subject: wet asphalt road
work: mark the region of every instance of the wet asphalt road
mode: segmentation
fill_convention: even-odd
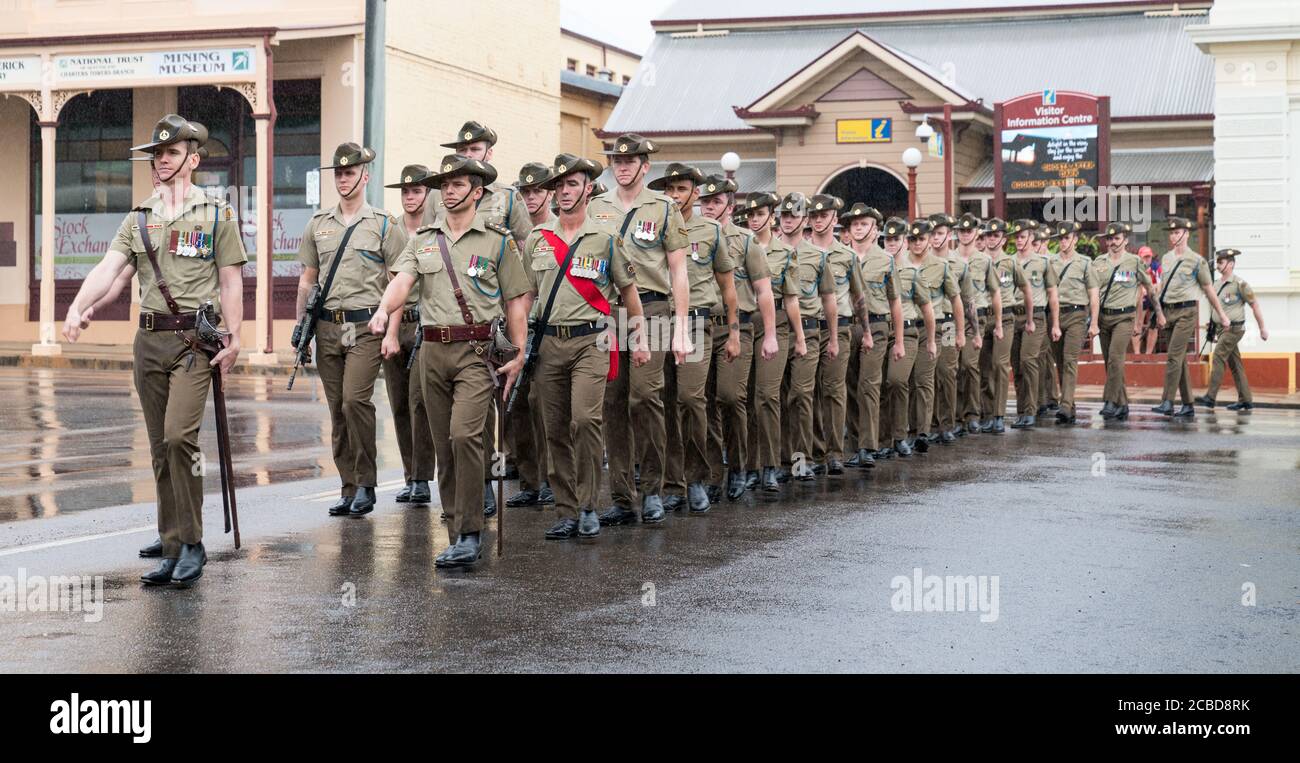
[[[76,382],[101,394],[98,413],[52,415],[5,404],[0,480],[11,512],[0,525],[0,604],[5,576],[104,575],[105,601],[98,623],[79,612],[0,611],[0,671],[1069,671],[1296,671],[1300,666],[1300,515],[1300,413],[1262,410],[1241,419],[1225,410],[1179,425],[1141,415],[1125,424],[971,437],[925,456],[788,488],[777,498],[751,494],[699,517],[673,514],[663,526],[606,528],[595,541],[547,542],[540,536],[552,520],[550,511],[508,509],[505,558],[490,549],[475,572],[435,572],[431,558],[447,544],[438,507],[403,508],[391,501],[398,476],[392,447],[385,452],[379,509],[367,519],[331,519],[324,513],[336,490],[321,441],[320,403],[269,393],[259,402],[255,380],[240,381],[236,464],[254,473],[240,494],[244,549],[235,552],[220,530],[219,495],[210,484],[206,515],[210,563],[193,590],[143,590],[135,580],[148,566],[134,551],[153,537],[146,462],[126,451],[140,436],[130,418],[130,388],[115,389],[100,371]],[[896,611],[894,578],[924,575],[997,576],[997,613]],[[14,379],[1,376],[6,401],[14,401]],[[103,428],[115,447],[81,430]],[[1256,593],[1253,607],[1242,604],[1246,584]],[[495,545],[495,520],[485,539]]]

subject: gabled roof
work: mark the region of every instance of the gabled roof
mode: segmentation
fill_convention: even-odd
[[[1111,117],[1167,117],[1214,113],[1214,59],[1200,51],[1183,30],[1206,22],[1203,16],[1147,17],[1139,13],[1119,14],[872,24],[868,26],[835,26],[753,31],[734,30],[720,36],[680,37],[658,33],[637,75],[625,90],[605,129],[611,132],[701,132],[747,129],[732,107],[751,105],[858,32],[957,93],[990,106],[995,102],[1049,87],[1111,96]]]

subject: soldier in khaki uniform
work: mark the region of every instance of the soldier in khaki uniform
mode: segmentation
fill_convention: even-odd
[[[798,288],[799,307],[807,354],[793,359],[788,365],[789,388],[786,397],[786,412],[782,424],[787,433],[786,454],[792,462],[791,476],[804,482],[816,478],[811,462],[814,443],[814,403],[818,366],[823,355],[833,358],[839,356],[838,331],[821,333],[820,324],[838,325],[838,307],[832,270],[827,267],[827,254],[805,239],[803,233],[811,202],[799,193],[791,193],[782,200],[780,224],[785,243],[793,248],[797,267],[793,274]],[[835,212],[829,205],[824,211]],[[830,346],[823,352],[823,342]]]
[[[1057,424],[1077,424],[1075,396],[1079,355],[1086,339],[1089,346],[1099,331],[1098,279],[1088,258],[1075,252],[1081,226],[1078,222],[1066,221],[1054,225],[1050,234],[1059,241],[1059,253],[1051,262],[1058,286],[1060,338],[1051,342],[1055,368],[1059,370],[1059,408],[1055,417]]]
[[[725,244],[736,269],[732,271],[736,293],[737,316],[740,326],[740,348],[738,357],[728,364],[725,358],[725,345],[730,333],[725,318],[725,304],[720,301],[713,306],[713,357],[710,375],[708,407],[710,414],[708,457],[711,469],[711,490],[725,479],[728,499],[737,501],[747,489],[746,466],[749,461],[749,398],[755,359],[755,323],[760,326],[759,333],[763,338],[757,345],[759,358],[770,360],[778,351],[771,272],[765,253],[753,233],[736,225],[732,218],[737,187],[733,180],[715,175],[706,178],[702,186],[700,200],[701,214],[720,223]],[[722,462],[725,453],[726,467]]]
[[[894,259],[898,293],[901,300],[903,323],[902,335],[904,351],[899,359],[896,338],[890,349],[890,359],[885,378],[886,410],[882,410],[881,421],[887,422],[890,445],[880,448],[879,457],[910,457],[914,451],[908,439],[908,423],[911,416],[910,389],[918,354],[926,355],[932,364],[938,353],[935,316],[929,290],[920,281],[921,266],[928,252],[930,227],[928,221],[920,220],[911,225],[899,218],[889,218],[884,227],[885,249]],[[925,347],[919,348],[922,324],[924,325]]]
[[[840,221],[848,233],[857,269],[863,284],[866,325],[862,338],[854,348],[858,363],[856,370],[851,364],[846,377],[850,388],[849,400],[858,402],[848,407],[848,448],[856,453],[846,464],[862,468],[873,468],[880,437],[880,401],[886,358],[901,362],[905,354],[904,321],[901,301],[897,288],[896,264],[894,258],[877,245],[878,225],[884,218],[877,210],[862,203],[857,203],[840,215]]]
[[[1039,224],[1034,220],[1022,219],[1015,222],[1011,230],[1017,251],[1017,260],[1032,290],[1032,303],[1019,305],[1016,310],[1016,330],[1012,348],[1012,357],[1018,416],[1012,428],[1029,428],[1035,425],[1040,381],[1040,358],[1045,334],[1050,331],[1052,341],[1059,339],[1058,308],[1055,274],[1050,267],[1047,258],[1034,252],[1034,236]],[[1050,314],[1051,323],[1045,323]]]
[[[556,496],[557,523],[545,532],[548,539],[598,536],[600,525],[595,509],[601,482],[603,449],[601,426],[610,363],[618,361],[605,335],[616,291],[631,318],[643,315],[631,267],[623,242],[587,216],[588,190],[603,169],[597,162],[567,154],[559,154],[542,187],[554,191],[560,217],[541,222],[528,237],[523,258],[538,297],[534,314],[539,322],[534,330],[542,331],[534,386],[545,416],[551,459],[550,474]],[[650,359],[642,336],[642,347],[631,353],[634,366],[641,366]],[[545,327],[540,324],[541,315],[546,315]]]
[[[993,260],[983,246],[982,223],[974,214],[964,213],[956,225],[958,245],[955,256],[965,262],[970,284],[970,299],[966,305],[966,344],[960,353],[958,371],[957,393],[958,407],[957,411],[958,425],[955,434],[979,434],[982,411],[980,400],[981,382],[980,359],[989,334],[990,325],[1001,321],[1002,306],[1001,293],[993,267]]]
[[[418,359],[427,410],[437,452],[438,486],[451,545],[434,559],[437,567],[467,567],[477,562],[481,554],[480,536],[484,521],[481,503],[484,464],[483,429],[497,391],[495,381],[501,379],[500,395],[507,396],[524,360],[521,353],[492,373],[485,356],[491,337],[491,321],[505,318],[509,342],[520,348],[525,341],[532,291],[510,229],[486,220],[474,210],[485,188],[498,174],[485,162],[454,154],[445,157],[423,183],[438,188],[446,211],[437,221],[419,229],[400,254],[379,311],[369,323],[373,334],[384,334],[391,314],[402,308],[413,288],[418,289],[424,344]]]
[[[847,387],[846,381],[855,324],[865,329],[866,319],[863,307],[865,296],[861,273],[854,251],[835,237],[836,214],[845,206],[842,200],[830,194],[817,194],[809,199],[811,236],[808,243],[822,254],[833,282],[837,316],[833,322],[828,318],[819,324],[821,335],[826,338],[819,361],[815,397],[813,460],[818,474],[823,470],[830,475],[843,474],[844,448],[846,431]]]
[[[928,217],[933,226],[931,237],[931,255],[945,262],[948,276],[956,283],[959,296],[958,300],[947,300],[946,295],[938,300],[940,309],[952,317],[940,319],[940,351],[935,370],[935,395],[934,399],[931,442],[937,441],[945,446],[954,443],[957,437],[958,369],[961,355],[965,352],[968,339],[970,319],[969,306],[974,300],[973,286],[966,260],[955,255],[950,244],[952,232],[958,225],[958,221],[947,213],[938,213]]]
[[[599,516],[602,525],[620,525],[637,521],[632,506],[637,492],[633,477],[634,455],[641,459],[641,519],[650,524],[664,521],[663,495],[666,461],[666,434],[663,399],[665,351],[661,338],[670,335],[675,360],[683,363],[692,350],[686,322],[690,296],[686,260],[689,241],[683,217],[671,198],[644,188],[644,178],[650,167],[649,156],[659,150],[654,141],[632,133],[618,138],[608,152],[617,187],[590,199],[588,213],[600,228],[623,239],[646,320],[643,330],[651,332],[650,360],[643,366],[631,368],[625,347],[620,346],[620,373],[606,392],[603,428],[608,458],[608,470],[614,506]]]
[[[1167,357],[1162,402],[1151,410],[1166,416],[1194,417],[1186,355],[1188,344],[1194,341],[1199,320],[1198,290],[1205,294],[1220,325],[1228,325],[1230,321],[1213,288],[1211,268],[1204,258],[1187,247],[1193,225],[1187,218],[1170,217],[1166,223],[1171,250],[1161,260],[1162,284],[1160,300],[1167,323]],[[1172,401],[1177,389],[1183,406],[1175,413]]]
[[[1225,367],[1231,370],[1238,395],[1237,402],[1227,405],[1228,410],[1249,413],[1253,408],[1253,399],[1238,346],[1245,332],[1245,305],[1251,305],[1261,340],[1267,341],[1269,335],[1263,319],[1262,311],[1249,284],[1234,274],[1236,258],[1242,253],[1238,250],[1229,248],[1216,251],[1216,263],[1223,280],[1215,292],[1230,322],[1222,323],[1217,315],[1211,315],[1212,329],[1217,331],[1218,341],[1213,353],[1212,370],[1206,394],[1197,398],[1196,402],[1212,410],[1215,406]]]
[[[704,176],[697,168],[678,163],[667,165],[664,176],[648,184],[648,188],[665,192],[675,203],[685,223],[688,239],[687,267],[689,288],[688,322],[695,352],[681,363],[669,358],[665,366],[664,394],[668,461],[666,484],[669,490],[685,488],[685,502],[693,514],[705,513],[711,508],[705,482],[709,480],[707,386],[713,355],[712,308],[719,303],[725,305],[725,322],[728,329],[723,360],[730,365],[739,354],[740,336],[733,272],[735,265],[722,237],[722,226],[716,220],[693,213]],[[674,491],[664,501],[665,510],[677,511],[684,503]]]
[[[1153,292],[1153,285],[1146,267],[1140,258],[1127,250],[1128,237],[1132,227],[1124,223],[1109,223],[1102,234],[1109,254],[1093,259],[1091,266],[1098,276],[1100,312],[1099,337],[1107,374],[1101,414],[1106,420],[1125,420],[1129,413],[1125,379],[1125,362],[1128,349],[1133,337],[1141,333],[1142,327],[1135,322],[1139,290],[1151,296],[1157,315],[1158,326],[1163,327],[1165,323],[1164,314]]]
[[[1007,253],[1004,248],[1008,225],[1000,219],[994,218],[986,223],[982,233],[986,251],[993,260],[993,272],[1000,294],[1002,309],[986,326],[985,349],[981,354],[981,407],[984,418],[980,428],[981,433],[1002,434],[1006,431],[1003,422],[1006,407],[1012,348],[1014,340],[1015,328],[1005,324],[1015,316],[1029,316],[1028,322],[1032,322],[1032,311],[1025,313],[1024,306],[1032,303],[1033,291],[1015,256]]]
[[[937,255],[932,243],[939,237],[946,243],[945,226],[939,226],[937,234],[934,220],[920,219],[912,222],[909,231],[908,242],[910,262],[917,267],[917,288],[925,289],[934,313],[940,354],[944,347],[955,348],[957,342],[964,342],[964,311],[961,305],[960,287],[946,257]],[[918,453],[927,453],[930,444],[940,441],[940,437],[932,429],[935,406],[935,384],[940,355],[931,356],[927,353],[920,353],[913,366],[910,382],[911,418],[910,425],[910,445]],[[918,243],[915,239],[918,232],[926,239]],[[950,355],[954,361],[956,350],[951,349]],[[947,222],[944,216],[940,221]]]
[[[520,247],[533,227],[528,210],[519,191],[508,184],[497,180],[485,187],[477,209],[490,222],[508,227]],[[493,158],[494,146],[499,140],[495,131],[472,119],[465,123],[453,139],[440,145],[466,157],[490,164]],[[434,189],[430,191],[434,202],[426,219],[428,223],[445,213],[445,207],[438,192]]]
[[[1039,417],[1059,411],[1060,388],[1058,375],[1058,369],[1053,352],[1053,341],[1045,337],[1039,356],[1040,381],[1036,414]],[[1050,242],[1058,238],[1055,226],[1049,222],[1041,222],[1035,232],[1034,240],[1036,248],[1034,253],[1045,258],[1052,270],[1060,255],[1050,250]]]
[[[774,304],[776,351],[770,359],[760,355],[754,362],[750,388],[754,391],[749,420],[750,440],[750,467],[755,470],[762,469],[759,485],[764,492],[778,492],[780,488],[778,473],[782,458],[782,434],[785,411],[782,394],[782,384],[790,360],[806,355],[808,351],[800,313],[797,273],[798,262],[794,248],[773,233],[773,223],[776,209],[782,202],[774,193],[750,194],[746,201],[746,222],[766,258]],[[755,342],[766,345],[770,332],[760,326],[763,333],[755,336]]]
[[[375,314],[386,283],[408,238],[400,222],[386,212],[372,208],[364,201],[369,172],[366,166],[376,157],[373,151],[353,143],[343,143],[335,150],[332,164],[320,169],[334,169],[334,184],[341,200],[333,208],[319,210],[306,226],[296,259],[304,266],[298,285],[297,314],[301,317],[310,291],[319,283],[323,289],[336,260],[338,265],[333,282],[319,309],[316,336],[316,363],[331,414],[333,458],[342,482],[341,499],[328,509],[331,516],[362,516],[374,510],[376,471],[375,408],[372,400],[374,384],[380,368],[382,339],[365,331],[365,326]],[[344,252],[339,250],[348,228],[353,228]],[[404,308],[399,307],[393,320],[400,320]]]
[[[162,557],[158,569],[141,577],[145,585],[190,585],[200,577],[207,557],[202,542],[203,471],[192,468],[200,459],[198,437],[214,365],[225,375],[239,356],[243,297],[241,270],[246,258],[233,210],[226,202],[209,197],[191,183],[207,133],[206,127],[170,113],[156,124],[150,142],[131,149],[150,153],[159,184],[154,195],[127,214],[102,259],[87,276],[67,312],[62,335],[74,343],[93,316],[91,308],[109,292],[120,273],[132,268],[139,276],[141,300],[140,327],[133,346],[134,379],[150,444],[157,499],[158,542],[141,550],[141,557]],[[196,355],[181,335],[193,339],[197,311],[211,301],[229,334],[226,346],[210,361]],[[156,274],[145,245],[147,235],[161,272]],[[169,299],[156,284],[159,277],[166,282]]]
[[[554,504],[554,493],[548,482],[549,463],[543,416],[538,391],[530,378],[523,381],[506,427],[513,459],[518,468],[520,490],[506,500],[507,507],[519,507]],[[516,186],[522,198],[535,233],[537,227],[554,221],[551,211],[552,194],[550,182],[553,178],[552,165],[533,162],[524,165],[520,170]],[[541,306],[535,302],[529,319],[530,330],[540,315]]]
[[[434,478],[434,449],[420,383],[414,366],[408,371],[407,363],[415,349],[419,325],[418,299],[410,299],[403,309],[400,321],[390,321],[382,352],[384,357],[383,371],[404,471],[405,487],[394,497],[398,503],[428,504],[432,498],[428,482]],[[428,199],[428,188],[420,183],[428,174],[428,167],[414,163],[403,168],[400,180],[384,187],[401,189],[403,212],[401,220],[403,230],[409,239],[422,224]]]

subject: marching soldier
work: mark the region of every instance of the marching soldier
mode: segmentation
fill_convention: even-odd
[[[1005,430],[1003,422],[1007,399],[1012,347],[1017,323],[1032,323],[1032,311],[1026,315],[1023,305],[1032,304],[1033,291],[1016,257],[1006,252],[1004,246],[1008,228],[1005,222],[997,218],[991,218],[983,229],[984,250],[992,256],[994,274],[1000,294],[1002,309],[986,327],[984,349],[981,353],[981,409],[985,417],[980,428],[981,433],[1003,434]],[[1014,318],[1012,326],[1006,326],[1007,321]]]
[[[139,276],[141,299],[140,327],[134,342],[134,379],[150,444],[157,497],[158,542],[141,550],[140,557],[161,557],[159,568],[141,577],[144,584],[188,586],[200,578],[207,558],[203,544],[202,506],[203,500],[202,470],[193,468],[200,458],[198,437],[214,366],[224,375],[231,369],[239,354],[243,296],[241,269],[246,257],[233,209],[223,201],[209,197],[191,183],[207,133],[206,127],[170,113],[155,125],[150,142],[131,149],[152,154],[152,166],[160,180],[154,195],[127,214],[103,258],[87,276],[67,312],[62,336],[75,343],[94,315],[87,309],[101,301],[122,271],[132,268]],[[196,312],[210,301],[229,333],[224,346],[209,363],[194,354]]]
[[[384,343],[391,346],[380,350],[393,350],[392,343],[397,345],[395,352],[383,351],[383,371],[404,471],[405,487],[394,497],[398,503],[427,504],[432,500],[428,481],[434,478],[434,449],[419,381],[413,365],[408,368],[411,352],[417,352],[416,339],[419,328],[418,299],[411,299],[404,307],[400,320],[390,321]],[[403,168],[400,180],[384,187],[401,189],[402,227],[408,240],[423,223],[429,189],[420,183],[428,174],[428,167],[414,163]]]
[[[728,499],[737,501],[747,488],[745,467],[749,460],[748,406],[755,355],[755,323],[759,323],[762,340],[758,345],[760,358],[770,360],[778,351],[771,272],[764,251],[750,231],[737,227],[732,218],[737,187],[733,180],[715,175],[705,178],[700,197],[701,214],[722,224],[722,235],[730,258],[735,265],[733,272],[736,295],[737,316],[740,326],[740,352],[735,361],[728,363],[725,358],[725,344],[730,333],[725,323],[725,304],[718,302],[713,306],[713,356],[710,374],[710,434],[708,452],[711,469],[711,487],[725,480]],[[721,464],[725,453],[726,472]]]
[[[910,224],[908,244],[913,263],[918,267],[917,286],[926,290],[933,310],[941,354],[945,347],[953,348],[949,354],[955,362],[957,343],[964,344],[964,317],[958,285],[945,256],[938,255],[946,245],[949,226],[935,223],[947,223],[947,215],[936,220],[920,219]],[[931,431],[935,404],[935,385],[940,356],[920,352],[913,366],[910,382],[911,412],[911,446],[916,452],[925,453],[931,444],[941,439]],[[918,232],[923,235],[924,241],[914,241]]]
[[[1206,394],[1196,399],[1198,403],[1212,410],[1215,406],[1225,367],[1230,369],[1237,389],[1238,401],[1227,406],[1229,410],[1248,413],[1253,409],[1253,399],[1238,346],[1245,332],[1245,304],[1251,305],[1261,340],[1268,341],[1268,335],[1261,309],[1249,284],[1234,274],[1236,258],[1242,253],[1238,250],[1229,248],[1216,251],[1216,263],[1223,280],[1215,293],[1229,319],[1228,324],[1218,321],[1219,316],[1212,314],[1210,331],[1218,333],[1218,341],[1213,353],[1212,370]]]
[[[750,414],[750,466],[761,471],[760,486],[764,492],[778,492],[780,488],[778,473],[781,462],[783,419],[785,411],[782,401],[782,384],[790,359],[807,355],[807,347],[799,310],[797,270],[798,261],[794,249],[772,232],[775,209],[782,204],[774,193],[750,194],[746,202],[746,222],[766,257],[775,312],[774,332],[768,331],[765,325],[760,327],[763,333],[755,336],[755,342],[767,347],[768,337],[775,333],[776,350],[770,359],[762,355],[754,360],[751,387],[754,391]]]
[[[375,408],[371,398],[381,363],[382,339],[363,330],[378,308],[388,278],[407,239],[403,226],[390,215],[365,203],[365,188],[369,179],[368,165],[375,157],[375,152],[351,142],[336,147],[331,164],[320,169],[334,169],[334,182],[340,201],[332,208],[319,210],[306,226],[297,257],[304,268],[299,280],[296,313],[302,316],[311,289],[320,284],[322,291],[316,334],[316,363],[331,415],[333,458],[342,483],[340,500],[328,509],[331,516],[362,516],[373,511],[375,503],[376,469]],[[395,306],[393,319],[400,322],[403,306]]]
[[[689,241],[681,213],[671,199],[644,187],[644,178],[650,167],[649,156],[659,150],[652,140],[631,133],[617,138],[608,154],[617,187],[590,199],[588,214],[599,227],[623,239],[645,317],[643,330],[660,337],[671,318],[671,348],[677,362],[684,362],[692,347],[685,327],[689,298],[686,258]],[[663,399],[665,347],[652,345],[646,365],[629,367],[627,348],[620,347],[620,373],[606,391],[603,428],[613,506],[599,517],[602,526],[635,523],[637,516],[631,508],[637,492],[633,477],[634,454],[641,460],[641,520],[649,524],[664,521],[663,492],[666,462],[666,434]]]
[[[1038,417],[1059,411],[1060,386],[1058,376],[1058,369],[1053,352],[1054,341],[1046,337],[1042,344],[1039,359],[1040,380],[1038,398],[1038,406],[1035,412]],[[1051,222],[1040,222],[1034,234],[1035,254],[1046,258],[1050,269],[1057,261],[1060,256],[1049,249],[1050,241],[1058,238],[1056,227]]]
[[[709,479],[708,438],[708,412],[706,408],[706,390],[713,354],[712,308],[717,302],[725,305],[725,326],[728,330],[723,360],[728,364],[734,362],[740,351],[740,335],[733,273],[735,265],[722,239],[722,227],[716,220],[693,213],[704,177],[696,167],[670,162],[663,177],[647,184],[650,189],[664,192],[675,202],[686,227],[689,242],[687,264],[689,295],[687,319],[696,353],[680,363],[671,359],[666,363],[664,393],[668,450],[668,486],[680,489],[685,480],[686,501],[691,512],[697,514],[709,511],[711,501],[704,483]],[[679,511],[681,502],[675,493],[664,500],[665,510]]]
[[[506,500],[507,507],[546,505],[554,504],[554,493],[548,482],[548,452],[542,411],[538,399],[538,392],[531,379],[523,379],[506,427],[513,458],[519,473],[520,491]],[[525,205],[535,234],[538,226],[554,221],[551,211],[552,192],[550,182],[553,178],[551,165],[533,162],[524,165],[520,170],[516,185]],[[530,327],[539,316],[540,304],[535,302],[530,319]],[[586,199],[582,205],[585,214]]]
[[[878,226],[884,218],[877,210],[862,203],[857,203],[840,215],[840,221],[847,232],[864,288],[864,307],[867,317],[862,339],[854,348],[858,361],[856,372],[851,366],[846,380],[851,388],[849,399],[858,401],[856,407],[850,406],[849,447],[856,453],[846,464],[864,468],[874,468],[880,435],[880,398],[886,357],[896,362],[903,359],[905,352],[904,323],[901,299],[897,290],[897,277],[895,259],[877,245]]]
[[[815,437],[812,456],[818,472],[824,469],[829,476],[843,474],[847,400],[846,378],[855,322],[865,329],[866,321],[862,307],[865,296],[861,275],[854,251],[836,238],[835,233],[838,212],[843,206],[843,200],[828,194],[817,194],[809,199],[812,236],[809,243],[821,253],[834,286],[835,318],[829,316],[818,325],[822,336],[826,338],[818,365],[814,421]]]
[[[1130,225],[1123,223],[1109,223],[1102,234],[1109,254],[1094,259],[1091,266],[1098,274],[1100,312],[1099,329],[1100,342],[1107,374],[1101,414],[1106,420],[1125,420],[1129,413],[1125,376],[1125,361],[1129,345],[1133,337],[1141,333],[1142,327],[1135,322],[1139,291],[1151,296],[1159,327],[1164,327],[1166,320],[1158,300],[1154,298],[1154,288],[1147,269],[1139,257],[1127,250]]]
[[[1059,255],[1051,263],[1058,285],[1060,338],[1052,341],[1052,350],[1060,376],[1059,409],[1056,414],[1056,424],[1073,424],[1077,423],[1075,397],[1079,355],[1086,336],[1089,345],[1099,331],[1099,285],[1097,273],[1086,258],[1075,252],[1081,226],[1078,222],[1066,221],[1055,226],[1054,234],[1059,240]]]
[[[958,369],[961,355],[965,353],[970,323],[969,307],[974,300],[973,288],[967,261],[955,255],[950,245],[952,231],[958,227],[958,221],[946,213],[938,213],[928,218],[934,227],[931,236],[931,254],[944,262],[947,268],[946,274],[957,286],[958,296],[957,300],[948,300],[945,295],[938,300],[941,309],[952,316],[939,322],[943,332],[935,372],[935,389],[933,421],[937,430],[938,442],[947,445],[956,442],[958,390]],[[953,331],[950,338],[948,333],[950,324]]]
[[[1022,219],[1015,222],[1011,231],[1014,236],[1018,262],[1032,290],[1032,299],[1028,298],[1016,310],[1016,330],[1012,348],[1012,357],[1018,416],[1012,428],[1030,428],[1035,422],[1039,384],[1041,347],[1047,326],[1039,323],[1048,316],[1047,302],[1050,298],[1051,316],[1050,329],[1053,341],[1059,339],[1059,333],[1055,276],[1045,257],[1035,254],[1034,238],[1038,223],[1032,220]]]
[[[1188,343],[1193,341],[1199,321],[1198,289],[1205,294],[1220,326],[1229,325],[1230,321],[1213,288],[1210,267],[1200,255],[1190,250],[1188,243],[1193,225],[1187,218],[1171,217],[1166,223],[1171,250],[1161,259],[1161,270],[1164,276],[1159,300],[1166,318],[1167,356],[1162,402],[1151,410],[1166,416],[1185,417],[1194,416],[1186,356]],[[1183,406],[1175,413],[1172,401],[1176,389],[1180,395]]]
[[[1001,293],[993,267],[993,260],[984,247],[980,219],[972,213],[964,213],[957,224],[958,247],[955,256],[964,262],[969,276],[971,298],[966,310],[966,344],[960,353],[958,371],[958,401],[956,434],[976,434],[980,432],[981,406],[980,402],[981,380],[980,360],[990,325],[1001,320],[1002,305]]]
[[[482,199],[478,206],[478,211],[486,216],[487,221],[508,227],[520,247],[533,228],[527,208],[519,191],[509,185],[498,180],[484,187]],[[491,129],[476,121],[468,121],[462,127],[455,138],[441,145],[471,159],[490,164],[493,158],[494,147],[498,140],[498,135]],[[446,210],[439,194],[433,194],[436,198],[436,214],[440,215]]]
[[[501,394],[507,396],[524,360],[522,353],[493,371],[487,359],[494,320],[506,320],[509,341],[519,348],[525,342],[527,315],[532,303],[529,282],[509,228],[488,221],[474,211],[485,190],[497,177],[495,169],[485,162],[454,154],[445,157],[423,183],[438,188],[446,212],[431,224],[420,228],[399,256],[379,311],[368,323],[375,336],[385,333],[390,315],[401,309],[413,288],[418,288],[422,331],[429,350],[420,352],[418,362],[428,415],[437,453],[438,486],[451,544],[434,559],[438,568],[472,567],[481,556],[480,536],[484,521],[481,501],[485,454],[483,444],[484,423],[493,405],[497,377],[504,377]]]
[[[788,432],[786,455],[790,456],[793,466],[790,476],[805,481],[816,478],[810,462],[814,441],[814,398],[818,368],[823,355],[832,359],[839,355],[838,331],[828,331],[823,337],[820,324],[838,325],[837,302],[832,271],[826,267],[826,254],[803,237],[811,201],[796,191],[783,198],[780,224],[785,243],[793,248],[798,267],[794,274],[799,292],[799,307],[807,354],[793,359],[788,365],[789,389],[786,399],[788,416],[783,418],[783,426]],[[830,214],[833,220],[834,207],[823,199],[823,214]],[[828,346],[823,353],[823,342]]]
[[[914,454],[908,438],[908,424],[912,409],[909,392],[918,354],[926,354],[932,363],[937,356],[935,316],[929,290],[920,282],[920,271],[928,250],[930,229],[928,221],[920,220],[911,225],[897,217],[886,221],[884,231],[886,251],[894,257],[898,291],[901,301],[903,324],[902,338],[904,350],[901,359],[896,349],[897,338],[890,350],[890,360],[886,374],[885,391],[888,403],[888,417],[882,412],[882,422],[888,422],[891,445],[881,449],[881,457],[888,458],[893,456],[908,457]],[[925,348],[918,352],[920,328],[924,324]]]
[[[601,426],[608,376],[618,357],[603,340],[612,310],[611,301],[616,291],[622,294],[622,304],[633,319],[643,315],[631,264],[622,241],[587,216],[588,191],[603,169],[597,162],[567,154],[559,154],[541,189],[553,191],[561,216],[540,222],[526,242],[524,261],[538,298],[536,331],[542,332],[538,352],[535,389],[546,420],[543,428],[549,439],[550,473],[555,492],[557,523],[544,533],[547,540],[598,536],[601,526],[595,510],[601,481],[603,453]],[[633,364],[638,367],[650,360],[643,335],[640,347],[631,353]]]

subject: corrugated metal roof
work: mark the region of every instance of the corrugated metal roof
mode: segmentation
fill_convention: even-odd
[[[776,192],[776,159],[752,159],[743,161],[735,176],[740,192],[744,194],[756,192]],[[706,175],[725,175],[718,161],[688,162],[699,169]],[[657,179],[663,175],[668,162],[654,162],[647,174],[646,182]],[[608,188],[612,188],[616,185],[610,168],[606,168],[599,181]]]
[[[623,90],[623,86],[604,80],[587,76],[565,69],[561,69],[561,81],[563,85],[568,85],[592,91],[599,94],[618,98]]]
[[[900,52],[988,104],[1047,88],[1111,95],[1111,116],[1157,116],[1213,113],[1213,59],[1200,51],[1184,32],[1186,26],[1204,23],[1205,17],[1146,17],[1139,13],[974,21],[886,24],[751,31],[734,30],[723,36],[692,38],[658,33],[637,74],[624,92],[604,129],[614,132],[703,131],[746,129],[731,107],[748,105],[857,30]]]
[[[1183,184],[1197,184],[1212,181],[1214,173],[1214,160],[1213,147],[1176,147],[1141,149],[1112,149],[1111,185]],[[979,189],[992,189],[994,181],[994,168],[991,160],[984,163],[964,188]]]
[[[869,7],[861,0],[802,0],[794,6],[787,0],[711,0],[705,5],[696,0],[676,0],[657,17],[656,21],[741,18],[758,18],[911,12],[937,12],[947,10],[965,11],[992,8],[1003,9],[1013,4],[1005,0],[873,0]],[[1087,0],[1015,0],[1015,8],[1044,7],[1079,3]]]

